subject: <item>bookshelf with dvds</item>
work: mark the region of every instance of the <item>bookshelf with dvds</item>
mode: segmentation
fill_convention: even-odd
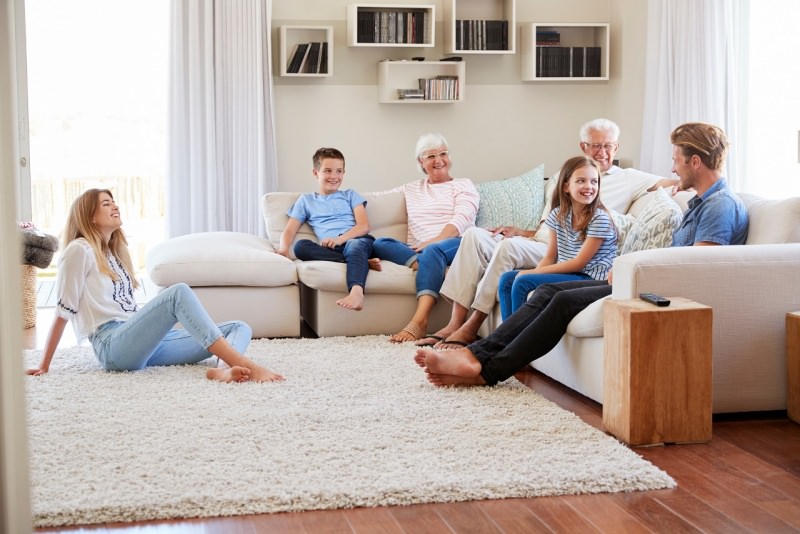
[[[465,72],[465,62],[443,61],[386,60],[378,62],[378,99],[379,103],[400,104],[429,104],[456,103],[464,100]]]
[[[610,28],[608,23],[530,23],[521,25],[520,45],[521,51],[521,81],[607,81],[609,77]]]
[[[516,0],[443,0],[443,18],[444,50],[445,54],[514,54],[516,42]]]
[[[350,4],[347,8],[347,44],[351,47],[433,47],[435,43],[435,6],[416,4]]]
[[[282,25],[280,27],[279,54],[280,76],[306,77],[330,77],[333,73],[333,26]]]

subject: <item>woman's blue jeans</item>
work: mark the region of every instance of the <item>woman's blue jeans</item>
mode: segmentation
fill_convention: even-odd
[[[197,363],[213,355],[206,349],[223,335],[236,350],[244,354],[251,340],[252,331],[246,323],[237,321],[215,324],[189,286],[184,283],[178,283],[162,291],[125,321],[112,320],[101,325],[89,338],[99,361],[106,370],[115,371],[139,370],[151,366],[165,366]],[[179,321],[184,329],[173,328]]]
[[[518,276],[519,270],[512,270],[502,274],[499,280],[498,289],[498,299],[500,304],[502,320],[506,320],[528,300],[528,295],[538,287],[543,284],[564,282],[574,280],[592,280],[589,276],[582,273],[526,274]]]
[[[421,252],[417,253],[407,244],[391,238],[378,238],[373,245],[373,256],[401,265],[410,266],[417,260],[418,268],[416,275],[416,294],[417,298],[427,294],[438,300],[440,289],[443,283],[447,267],[452,263],[461,242],[461,237],[439,241],[425,247]]]
[[[293,250],[296,258],[305,261],[330,261],[346,264],[346,280],[348,293],[354,285],[365,287],[369,268],[368,261],[372,253],[374,237],[369,235],[359,237],[347,240],[344,244],[332,248],[326,248],[311,240],[303,239],[296,242]]]

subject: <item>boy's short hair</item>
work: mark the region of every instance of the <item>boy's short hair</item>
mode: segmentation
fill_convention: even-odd
[[[323,159],[337,159],[342,161],[344,168],[345,159],[341,151],[335,148],[322,147],[317,150],[314,154],[312,160],[314,169],[319,170]]]

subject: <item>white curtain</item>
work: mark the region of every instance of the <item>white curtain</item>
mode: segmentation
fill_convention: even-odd
[[[265,229],[259,207],[261,195],[277,188],[277,171],[274,129],[271,63],[271,0],[173,0],[171,17],[170,74],[168,141],[169,145],[166,187],[168,236],[207,231],[235,231],[265,236]]]
[[[641,169],[665,176],[670,173],[672,148],[669,139],[670,132],[681,123],[696,121],[711,123],[724,129],[731,144],[725,171],[725,175],[734,190],[741,190],[741,174],[740,147],[744,146],[744,113],[740,111],[739,81],[746,68],[746,57],[742,43],[744,36],[741,22],[747,0],[649,0],[648,11],[646,76],[641,156]]]

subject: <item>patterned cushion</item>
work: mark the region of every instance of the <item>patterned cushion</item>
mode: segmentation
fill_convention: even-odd
[[[480,195],[480,203],[476,221],[476,226],[483,228],[490,228],[505,225],[510,225],[523,229],[534,229],[540,221],[544,205],[544,166],[541,165],[519,176],[502,180],[476,184],[477,189]]]
[[[621,254],[621,253],[626,237],[635,223],[636,219],[630,214],[625,214],[609,209],[609,213],[618,233],[618,238],[617,255]]]
[[[679,227],[682,220],[682,213],[680,208],[662,187],[651,193],[652,198],[635,221],[628,233],[619,254],[626,254],[635,251],[672,246],[672,233]]]

